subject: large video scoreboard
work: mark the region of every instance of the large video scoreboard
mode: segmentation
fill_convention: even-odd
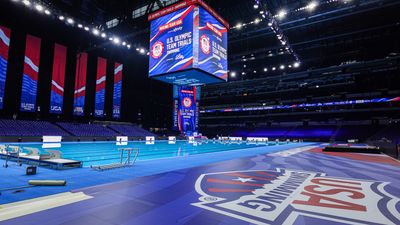
[[[200,85],[227,81],[228,70],[227,51],[227,32],[229,25],[217,14],[201,0],[186,0],[154,13],[149,16],[151,23],[150,46],[150,61],[149,76],[155,79],[165,82],[180,86],[185,85]]]

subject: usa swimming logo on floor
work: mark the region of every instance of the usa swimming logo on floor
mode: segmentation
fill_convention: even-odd
[[[271,225],[280,224],[293,225],[299,217],[306,217],[323,224],[331,222],[357,224],[400,224],[400,214],[396,207],[400,200],[383,190],[388,183],[384,182],[328,177],[321,173],[280,169],[274,171],[237,171],[203,174],[197,180],[195,186],[197,193],[201,195],[199,202],[192,205],[251,223],[263,225]]]

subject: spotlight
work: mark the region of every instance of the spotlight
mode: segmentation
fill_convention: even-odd
[[[89,27],[86,26],[85,25],[84,30],[89,31],[90,30]]]
[[[287,16],[287,11],[283,9],[279,11],[277,15],[278,18],[281,19],[285,18],[286,14]]]
[[[285,69],[285,66],[284,65],[280,65],[280,69],[283,70]]]
[[[72,24],[74,24],[74,20],[72,18],[68,18],[67,21],[67,23]]]
[[[255,24],[258,24],[260,21],[259,17],[258,19],[257,17],[254,21]]]
[[[272,67],[272,70],[275,71],[276,69],[276,67]]]
[[[118,37],[114,37],[113,40],[114,43],[116,44],[120,44],[120,39]]]
[[[313,11],[318,5],[319,4],[315,1],[313,1],[309,3],[306,7],[308,11]]]
[[[268,23],[268,26],[271,27],[273,26],[273,21],[271,19]]]
[[[30,6],[31,4],[31,2],[27,0],[24,0],[22,1],[25,6]]]
[[[128,43],[127,48],[130,49],[131,47],[130,43],[129,45]]]
[[[293,65],[294,68],[296,68],[300,67],[300,63],[299,62],[295,62]]]
[[[94,35],[98,36],[100,33],[98,29],[94,28],[92,32]]]
[[[145,54],[148,56],[151,54],[148,52]]]
[[[237,29],[241,29],[243,25],[244,24],[238,23],[236,26]]]
[[[50,15],[52,13],[50,11],[46,9],[45,11],[44,11],[46,15]]]
[[[255,70],[252,72],[255,74],[258,72]]]
[[[257,4],[255,4],[253,5],[254,9],[258,9],[259,7],[259,5]]]
[[[111,41],[113,41],[113,38],[111,37],[108,39]]]
[[[242,75],[246,75],[246,73],[244,72],[242,72]]]
[[[231,77],[234,78],[236,77],[236,72],[232,71],[230,74]]]
[[[35,6],[35,9],[40,12],[42,12],[44,9],[42,5],[38,4]]]
[[[145,51],[142,47],[139,52],[142,54],[145,54]]]
[[[125,41],[121,43],[123,44],[121,45],[126,46],[126,42]]]
[[[268,72],[268,69],[266,68],[262,69],[265,71],[263,72]]]
[[[107,35],[104,33],[102,33],[101,36],[102,38],[106,38]]]
[[[65,18],[64,16],[59,16],[59,18],[58,16],[59,20],[63,21]]]

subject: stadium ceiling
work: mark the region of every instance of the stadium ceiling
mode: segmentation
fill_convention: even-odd
[[[258,1],[275,16],[284,33],[288,38],[293,49],[299,56],[302,62],[300,68],[294,68],[293,56],[287,53],[278,40],[276,35],[268,25],[266,20],[254,22],[258,19],[262,19],[259,9],[254,8],[255,0],[208,0],[207,2],[231,24],[232,28],[229,34],[230,69],[240,75],[235,79],[250,79],[255,77],[266,76],[270,73],[285,73],[293,71],[336,65],[350,61],[358,61],[383,58],[391,54],[399,54],[399,44],[395,41],[399,39],[399,19],[397,15],[400,10],[400,1],[396,0],[261,0]],[[147,47],[149,31],[149,25],[146,15],[150,12],[174,3],[179,0],[154,0],[150,1],[140,0],[121,0],[117,1],[101,0],[72,0],[50,1],[46,2],[75,17],[94,24],[101,24],[102,28],[108,31],[119,34],[134,43],[140,42]],[[279,70],[283,66],[286,70]]]

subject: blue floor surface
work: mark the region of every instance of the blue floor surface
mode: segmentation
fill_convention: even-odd
[[[303,146],[315,144],[313,143],[293,143],[277,146],[267,146],[239,150],[235,150],[224,152],[219,152],[187,156],[183,157],[144,161],[138,161],[134,167],[118,169],[101,172],[94,171],[89,168],[84,168],[59,171],[39,167],[36,175],[32,176],[25,175],[26,166],[19,167],[14,162],[10,162],[8,168],[0,167],[0,191],[2,195],[0,195],[0,204],[2,204],[55,194],[69,191],[92,186],[121,181],[123,180],[152,175],[177,170],[205,165],[233,159],[267,153],[280,151]],[[63,179],[67,180],[67,185],[63,187],[41,187],[19,188],[27,185],[28,181],[32,179]],[[12,190],[2,191],[2,189],[17,188]],[[2,166],[5,162],[0,160]]]
[[[150,171],[152,167],[167,168],[191,167],[158,174],[75,190],[92,197],[87,200],[61,206],[1,222],[2,225],[151,225],[328,225],[400,225],[400,162],[385,155],[323,152],[321,148],[299,149],[271,154],[261,154],[268,151],[261,148],[248,151],[214,155],[204,155],[199,158],[185,158],[181,164],[179,160],[163,162],[155,161],[139,165],[138,172],[143,165]],[[200,161],[212,163],[195,167]],[[258,154],[251,156],[251,152]]]

